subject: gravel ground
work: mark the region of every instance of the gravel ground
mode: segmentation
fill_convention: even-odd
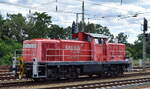
[[[126,89],[150,89],[150,82],[146,82],[148,83],[139,84],[132,86],[131,86],[127,88],[123,88]]]

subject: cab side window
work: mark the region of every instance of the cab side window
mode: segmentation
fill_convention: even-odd
[[[103,39],[99,38],[95,38],[95,43],[98,44],[103,44],[104,43]]]
[[[99,44],[99,43],[98,39],[95,39],[95,43],[98,44]]]
[[[87,36],[87,41],[90,42],[92,41],[92,38],[89,36]]]

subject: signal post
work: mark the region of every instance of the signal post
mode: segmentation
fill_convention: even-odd
[[[146,61],[146,32],[148,29],[148,22],[146,18],[144,18],[144,20],[143,24],[144,22],[143,27],[143,59],[142,63],[143,71],[147,70],[146,69],[145,63]]]

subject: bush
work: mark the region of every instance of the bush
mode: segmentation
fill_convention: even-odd
[[[20,49],[21,48],[21,44],[13,40],[9,39],[7,40],[3,41],[5,40],[0,40],[0,65],[10,65],[11,64],[11,60],[14,55],[14,53],[16,49]]]

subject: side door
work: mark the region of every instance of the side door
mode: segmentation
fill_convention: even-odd
[[[105,47],[104,49],[105,44],[104,46],[102,39],[98,38],[94,38],[92,41],[91,45],[92,53],[92,57],[94,61],[99,61],[100,62],[104,61],[105,53],[104,55]]]

